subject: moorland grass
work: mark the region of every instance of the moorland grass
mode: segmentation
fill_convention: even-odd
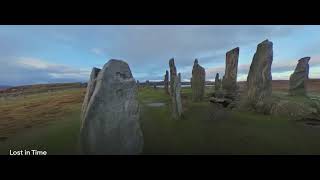
[[[182,88],[183,106],[184,111],[181,119],[177,120],[172,119],[170,107],[171,101],[170,97],[164,93],[163,89],[144,88],[140,88],[138,95],[141,111],[141,116],[140,120],[145,142],[143,154],[320,154],[320,128],[305,126],[283,118],[264,115],[252,112],[240,111],[233,111],[219,108],[211,104],[206,100],[196,103],[191,101],[191,88]],[[69,110],[64,113],[56,113],[54,119],[42,126],[35,126],[15,132],[15,134],[4,141],[0,142],[0,154],[8,154],[9,149],[17,150],[26,148],[29,149],[46,150],[49,154],[79,154],[78,144],[80,124],[81,99],[63,107]],[[61,92],[52,96],[62,97],[65,95],[71,95],[81,97],[81,90],[70,91]],[[32,98],[31,102],[48,103],[47,98],[45,94],[40,94]],[[158,103],[160,102],[166,105],[157,107],[148,106],[149,103]],[[15,108],[24,104],[16,102]],[[0,107],[7,110],[2,113],[10,113],[7,108]],[[207,94],[213,89],[206,89]],[[279,96],[285,96],[278,93]],[[14,102],[6,102],[10,104]]]

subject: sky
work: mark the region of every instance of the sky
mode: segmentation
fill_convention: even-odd
[[[89,78],[92,67],[102,68],[109,59],[118,59],[126,61],[129,65],[135,79],[143,82],[147,80],[154,81],[163,80],[165,71],[169,69],[168,60],[174,57],[177,70],[181,75],[183,81],[190,81],[193,63],[196,57],[201,65],[206,69],[206,81],[213,81],[216,73],[222,77],[224,73],[226,52],[236,47],[240,48],[238,71],[238,81],[246,80],[250,65],[258,44],[266,39],[273,42],[272,78],[288,80],[299,59],[307,56],[311,57],[309,78],[320,78],[320,26],[241,25],[207,25],[203,26],[199,25],[102,25],[88,25],[84,26],[72,25],[68,26],[64,25],[0,25],[0,85],[8,85],[12,86],[45,83],[74,82],[86,82]]]

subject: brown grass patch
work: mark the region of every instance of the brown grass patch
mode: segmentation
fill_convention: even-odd
[[[272,90],[275,91],[280,91],[287,92],[289,89],[289,80],[273,80],[272,83]],[[309,79],[307,82],[307,90],[308,92],[319,93],[320,91],[320,79]],[[243,89],[246,87],[246,82],[242,81],[238,83],[242,90]]]
[[[47,124],[51,121],[58,120],[66,114],[70,112],[73,108],[81,106],[84,96],[85,88],[77,88],[79,89],[66,90],[54,92],[49,94],[47,93],[40,93],[26,96],[22,97],[18,97],[14,99],[2,100],[0,103],[0,137],[7,137],[23,129]]]

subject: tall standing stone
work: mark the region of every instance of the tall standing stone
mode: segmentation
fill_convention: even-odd
[[[174,85],[174,80],[177,75],[176,69],[175,65],[174,60],[172,57],[169,61],[170,73],[170,94],[173,95],[174,93],[174,87],[173,83]]]
[[[308,79],[309,69],[309,63],[310,57],[304,57],[299,60],[294,72],[290,77],[289,88],[289,94],[292,95],[305,95],[306,93],[306,83]]]
[[[273,43],[270,41],[266,40],[257,45],[257,49],[252,61],[247,79],[247,85],[248,89],[247,90],[249,103],[254,105],[259,102],[264,100],[266,98],[271,96],[272,90],[272,80],[271,67],[273,59]]]
[[[181,76],[179,72],[178,76],[175,76],[173,85],[174,87],[174,93],[172,97],[173,112],[173,116],[175,119],[179,119],[181,117],[182,111],[181,94]]]
[[[170,94],[169,91],[169,73],[166,69],[166,73],[164,79],[164,86],[165,92],[166,94]]]
[[[182,113],[182,109],[181,96],[181,77],[180,72],[177,76],[176,68],[174,63],[174,59],[173,58],[169,60],[170,72],[170,90],[172,102],[172,114],[174,119],[179,119]]]
[[[205,69],[201,66],[198,64],[198,60],[196,59],[195,59],[192,71],[192,79],[191,83],[192,91],[192,97],[193,101],[201,101],[203,98],[205,90]]]
[[[235,94],[237,87],[237,73],[238,65],[239,51],[239,47],[235,48],[226,53],[226,64],[225,73],[222,82],[222,86],[225,93],[230,94],[230,95]]]
[[[80,132],[80,140],[83,153],[88,154],[138,154],[142,152],[143,146],[143,138],[139,123],[139,105],[137,99],[137,93],[136,82],[127,63],[120,60],[113,60],[113,59],[104,65],[103,69],[99,73],[96,79],[96,84],[93,92],[86,109],[83,118],[83,125]]]
[[[215,80],[215,91],[221,90],[220,89],[221,85],[221,81],[219,77],[219,73],[216,73]]]

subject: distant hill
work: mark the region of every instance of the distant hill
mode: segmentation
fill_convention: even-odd
[[[0,90],[6,89],[11,87],[13,86],[1,85],[0,86]]]
[[[149,81],[149,85],[151,86],[155,85],[157,86],[161,86],[161,85],[163,86],[164,85],[164,81]],[[191,82],[183,82],[185,81],[181,82],[181,85],[191,85]],[[215,83],[212,81],[206,81],[205,84],[208,85],[212,85]],[[145,82],[140,82],[140,85],[147,85],[147,83]]]
[[[0,89],[0,97],[2,96],[6,96],[10,95],[14,96],[24,94],[32,94],[36,93],[49,92],[61,90],[76,88],[83,88],[87,86],[87,83],[54,83],[52,84],[41,84],[27,85],[21,86],[11,87],[4,89]]]
[[[276,91],[288,91],[289,89],[289,80],[272,80],[272,89]],[[320,92],[320,79],[309,79],[307,82],[307,88],[308,92]],[[239,81],[238,84],[241,88],[245,88],[246,84],[246,81]]]

